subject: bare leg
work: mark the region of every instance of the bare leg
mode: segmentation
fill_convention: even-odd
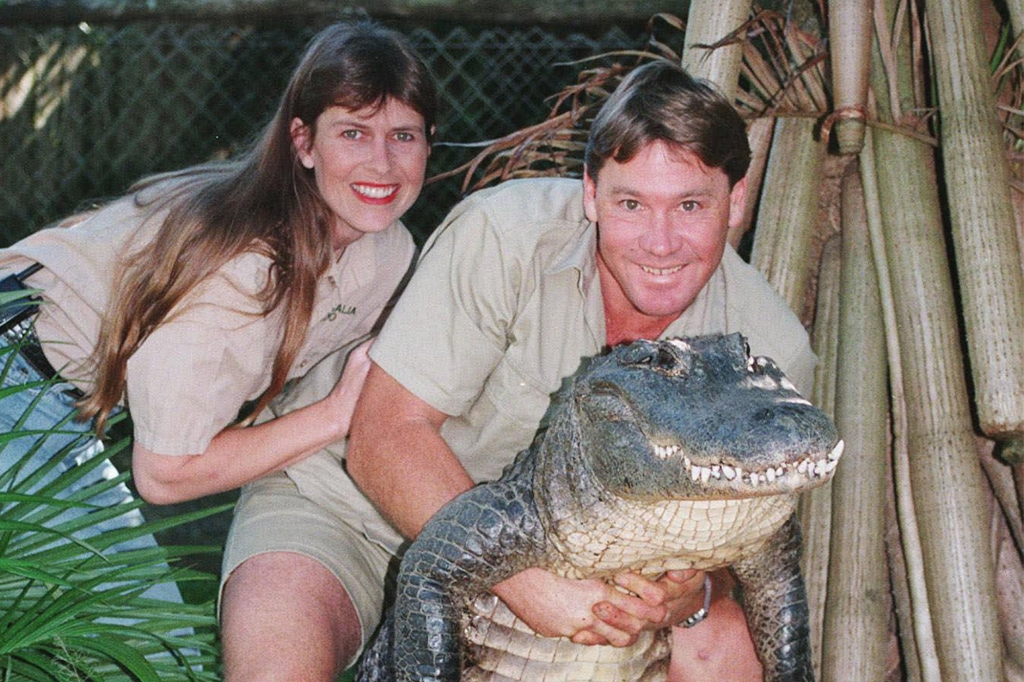
[[[252,556],[237,568],[225,584],[221,609],[221,624],[226,682],[332,682],[352,661],[360,646],[361,632],[357,614],[345,590],[334,574],[317,561],[298,553],[276,552]]]
[[[679,627],[673,628],[672,653],[668,677],[668,682],[761,682],[763,678],[762,668],[755,651],[744,613],[738,603],[726,594],[721,595],[721,591],[727,592],[731,587],[731,577],[721,571],[714,573],[715,597],[706,619],[692,628],[686,629]]]

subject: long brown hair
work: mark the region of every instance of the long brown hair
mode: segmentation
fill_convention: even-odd
[[[313,38],[292,75],[276,112],[252,148],[236,160],[199,166],[147,178],[132,186],[136,203],[154,213],[168,211],[152,243],[129,256],[115,282],[109,310],[103,324],[94,357],[97,378],[93,390],[79,405],[81,418],[94,418],[101,434],[107,418],[124,394],[128,359],[191,291],[239,254],[258,251],[272,260],[266,286],[259,294],[264,316],[283,305],[285,325],[281,343],[272,366],[270,384],[251,412],[246,424],[282,389],[306,335],[314,305],[318,279],[328,270],[333,254],[331,234],[332,213],[318,191],[313,173],[298,161],[290,133],[290,122],[296,117],[315,132],[316,118],[331,105],[357,110],[383,106],[392,99],[401,102],[422,115],[429,135],[436,119],[436,95],[430,74],[403,36],[371,21],[330,25]]]

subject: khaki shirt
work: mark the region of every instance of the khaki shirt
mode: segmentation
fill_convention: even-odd
[[[545,415],[553,392],[578,369],[583,358],[602,352],[606,344],[604,311],[596,265],[596,228],[584,217],[581,181],[564,179],[510,181],[476,193],[457,206],[428,242],[413,277],[370,352],[374,361],[418,397],[448,415],[441,433],[476,482],[497,478],[516,453],[529,445]],[[664,332],[664,337],[736,332],[745,333],[754,354],[772,356],[805,395],[812,385],[815,360],[807,334],[795,314],[759,273],[728,247],[721,264],[693,304]],[[397,549],[402,539],[343,475],[331,474],[329,464],[313,474],[320,460],[312,459],[298,466],[308,470],[304,479],[308,493],[334,499],[369,536],[392,551]],[[336,458],[343,456],[342,446],[332,448]]]
[[[214,436],[235,420],[244,404],[257,398],[269,386],[271,367],[284,330],[281,311],[263,315],[256,295],[269,278],[270,259],[255,253],[243,253],[225,264],[213,277],[199,285],[159,328],[148,337],[128,362],[126,396],[138,442],[149,450],[170,456],[204,452]],[[159,213],[149,218],[130,197],[115,201],[74,226],[43,229],[0,253],[0,271],[19,271],[34,260],[46,267],[29,279],[29,285],[42,289],[45,301],[35,325],[48,359],[68,379],[87,391],[93,380],[88,362],[99,334],[101,320],[110,304],[112,278],[126,254],[152,239],[165,214]],[[288,377],[299,377],[332,351],[366,338],[408,269],[416,249],[410,234],[398,222],[380,234],[369,234],[350,245],[320,281],[308,335]]]

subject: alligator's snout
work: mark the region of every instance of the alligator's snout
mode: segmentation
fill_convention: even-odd
[[[802,396],[771,359],[751,356],[741,335],[732,335],[636,343],[613,352],[578,381],[576,407],[579,411],[581,435],[593,469],[606,487],[628,497],[665,496],[681,499],[734,498],[797,492],[823,483],[831,477],[844,450],[831,419]]]

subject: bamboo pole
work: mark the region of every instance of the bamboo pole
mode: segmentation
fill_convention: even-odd
[[[939,101],[943,165],[974,392],[976,410],[981,429],[992,438],[1024,437],[1024,275],[1020,262],[1007,167],[995,99],[987,71],[979,6],[972,0],[928,0],[925,13],[931,35],[930,54],[933,61]]]
[[[752,0],[691,0],[688,12],[682,59],[682,65],[694,76],[705,78],[715,83],[731,102],[736,99],[742,54],[742,43],[738,42],[711,50],[708,46],[716,44],[748,20],[751,10]]]
[[[826,146],[815,138],[815,120],[808,118],[781,118],[776,121],[774,135],[760,200],[752,259],[752,263],[769,281],[797,314],[803,316],[805,297],[811,273],[811,249],[818,223],[818,197]]]
[[[879,283],[886,332],[885,336],[889,364],[893,419],[893,453],[889,491],[891,498],[886,501],[898,528],[898,540],[889,547],[890,567],[906,669],[910,682],[941,682],[938,659],[931,623],[922,549],[912,493],[907,438],[908,422],[897,317],[894,304],[894,290],[890,276],[874,150],[874,132],[867,131],[862,156],[862,172],[867,218],[874,262]]]
[[[930,150],[907,136],[876,130],[874,160],[878,190],[886,229],[885,243],[899,338],[907,414],[906,443],[910,459],[910,485],[920,533],[924,570],[942,680],[1002,680],[1002,652],[995,600],[994,569],[987,541],[988,521],[983,487],[985,483],[975,450],[966,381],[960,351],[956,316]]]
[[[844,680],[854,669],[863,680],[883,680],[886,672],[890,604],[885,542],[885,516],[878,512],[885,507],[888,472],[888,394],[885,336],[878,281],[874,267],[858,164],[850,164],[841,186],[842,248],[839,341],[834,420],[851,456],[837,471],[832,486],[832,527],[822,661],[822,680]]]
[[[840,154],[854,154],[861,150],[864,140],[864,122],[868,88],[873,17],[873,0],[829,0],[828,7],[830,58],[833,90],[834,109],[833,113],[834,123],[832,127]]]
[[[1024,0],[1004,0],[1010,17],[1010,21],[1012,28],[1012,37],[1019,36],[1024,29]]]
[[[824,616],[828,585],[828,571],[832,516],[832,480],[806,493],[800,499],[800,522],[803,539],[803,552],[801,558],[801,568],[807,592],[812,658],[816,680],[821,678],[822,643]],[[812,344],[819,361],[816,367],[814,386],[810,397],[812,402],[832,417],[835,413],[836,371],[838,343],[841,244],[839,235],[834,235],[824,244],[820,260]]]

